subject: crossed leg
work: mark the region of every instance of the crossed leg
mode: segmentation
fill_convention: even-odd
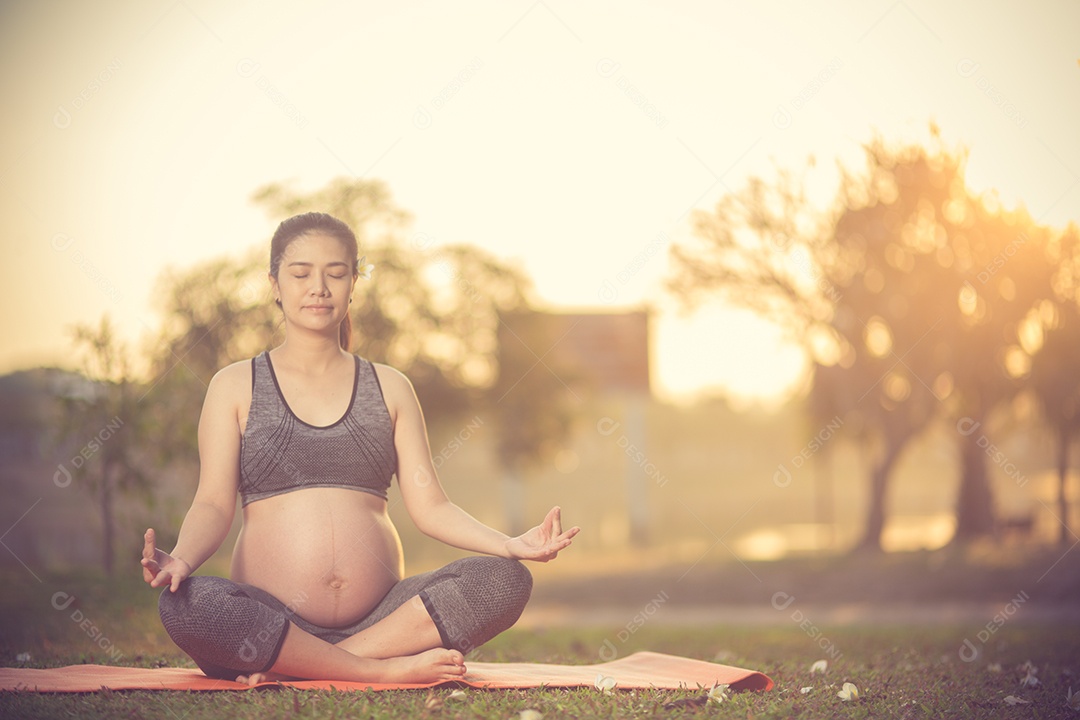
[[[369,616],[351,627],[334,630],[310,625],[272,595],[258,588],[211,576],[188,577],[175,593],[166,588],[158,599],[162,620],[172,639],[211,677],[233,678],[250,684],[287,677],[389,682],[438,682],[459,678],[466,672],[463,654],[513,625],[527,601],[532,582],[528,571],[519,563],[487,556],[458,560],[441,569],[399,581]]]
[[[442,648],[439,632],[419,597],[415,596],[380,621],[334,645],[305,631],[291,622],[276,662],[268,672],[237,676],[236,681],[253,685],[263,681],[303,677],[381,682],[438,682],[460,678],[467,671],[461,651]]]

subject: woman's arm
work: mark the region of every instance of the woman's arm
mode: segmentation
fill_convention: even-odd
[[[230,530],[234,515],[239,476],[240,437],[237,412],[238,399],[250,382],[249,363],[236,363],[218,372],[210,382],[200,417],[198,432],[200,475],[196,494],[182,524],[176,545],[171,554],[157,549],[153,530],[149,529],[145,535],[143,556],[144,578],[153,588],[169,584],[174,592],[183,580],[200,566],[218,549]]]
[[[561,510],[553,508],[542,523],[521,536],[512,538],[480,522],[449,499],[439,481],[433,463],[423,414],[411,383],[402,373],[381,364],[378,369],[380,383],[394,422],[394,439],[398,460],[397,476],[407,511],[420,531],[444,543],[466,550],[507,558],[546,561],[554,558],[559,551],[570,545],[579,528],[575,527],[564,532],[561,527]]]

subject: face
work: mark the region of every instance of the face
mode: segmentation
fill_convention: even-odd
[[[342,243],[334,237],[321,234],[311,234],[297,237],[286,247],[276,277],[270,276],[274,297],[280,300],[287,321],[314,330],[324,329],[335,332],[347,313],[355,281],[352,271],[352,261]]]

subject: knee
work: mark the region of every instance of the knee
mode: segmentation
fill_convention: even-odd
[[[530,599],[533,582],[533,577],[527,567],[521,562],[517,560],[508,560],[497,558],[500,562],[496,571],[496,580],[499,586],[513,590],[519,596],[522,607]]]
[[[228,581],[212,576],[194,576],[184,580],[174,593],[166,586],[158,597],[159,616],[164,627],[177,644],[184,648],[187,640],[195,636],[211,633],[219,626],[220,616],[224,609],[222,600],[228,593]]]
[[[159,612],[163,625],[175,644],[187,653],[208,676],[229,678],[237,675],[266,670],[272,665],[284,639],[288,620],[276,609],[248,597],[249,590],[226,579],[212,576],[194,576],[184,580],[174,594],[166,587],[158,598]]]
[[[188,615],[199,612],[200,607],[205,604],[199,601],[211,590],[212,581],[217,578],[203,576],[196,576],[185,579],[174,593],[168,585],[164,587],[158,598],[158,604],[159,614],[163,620],[181,615]]]
[[[475,562],[472,571],[471,585],[484,594],[491,600],[500,600],[507,605],[506,610],[520,614],[530,597],[533,584],[533,579],[529,570],[519,561],[496,557],[474,558]]]

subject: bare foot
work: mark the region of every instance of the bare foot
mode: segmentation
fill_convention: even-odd
[[[371,663],[370,670],[363,672],[363,677],[355,678],[355,681],[394,683],[422,683],[443,682],[461,679],[467,672],[463,655],[460,651],[436,648],[415,655],[383,659],[366,659]],[[272,671],[237,676],[236,681],[253,687],[259,683],[301,679],[296,677]],[[314,678],[318,679],[340,679],[338,678]]]
[[[279,673],[269,671],[261,673],[254,673],[248,676],[242,675],[237,676],[236,682],[253,686],[263,682],[273,682],[297,679],[293,677]]]
[[[377,678],[371,678],[377,681],[418,683],[441,682],[461,679],[466,673],[463,653],[458,651],[441,648],[436,648],[414,655],[381,660]]]

